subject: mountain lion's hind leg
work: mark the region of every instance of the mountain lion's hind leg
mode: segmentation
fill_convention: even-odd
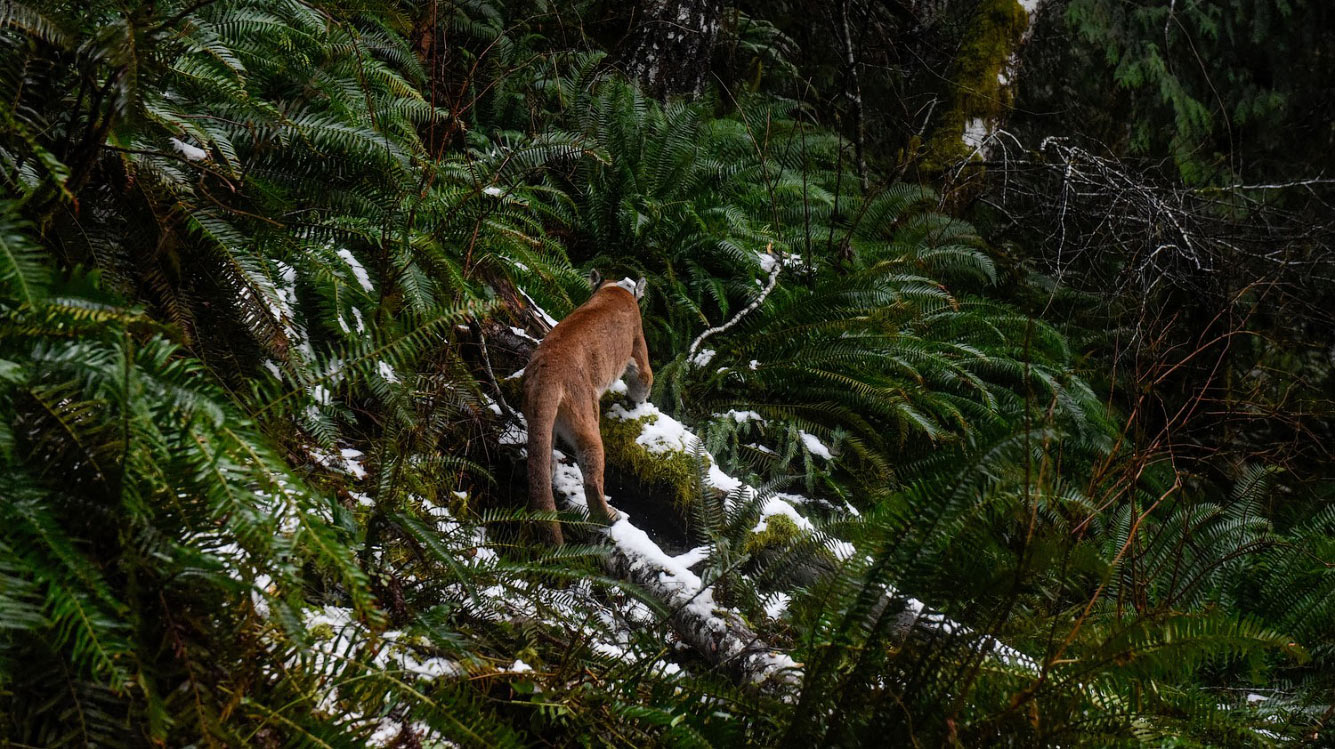
[[[574,417],[570,425],[574,434],[576,445],[576,455],[582,472],[586,499],[590,514],[594,520],[610,524],[616,520],[617,514],[607,503],[603,492],[605,460],[598,419],[598,407],[595,401],[590,408],[580,410]]]

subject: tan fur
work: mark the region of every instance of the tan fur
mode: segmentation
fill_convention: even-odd
[[[574,448],[583,474],[585,492],[592,517],[608,523],[615,519],[615,513],[607,504],[603,493],[604,453],[599,427],[600,396],[625,374],[630,398],[638,404],[647,398],[653,381],[636,293],[614,283],[605,283],[583,304],[561,321],[538,346],[524,374],[524,413],[528,426],[528,467],[531,511],[555,512],[551,480],[553,431]],[[551,543],[558,545],[564,541],[559,524],[553,520],[548,527]],[[643,279],[636,291],[642,293]]]

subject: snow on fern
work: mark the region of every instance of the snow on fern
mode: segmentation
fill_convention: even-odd
[[[347,264],[352,271],[356,280],[367,293],[372,293],[374,289],[368,273],[351,251],[345,248],[342,248],[337,251],[338,256]]]
[[[198,147],[175,138],[171,138],[170,141],[174,149],[182,155],[186,159],[190,161],[198,161],[205,160],[208,156],[208,152]]]
[[[826,460],[833,460],[834,457],[828,447],[817,437],[804,431],[799,430],[799,435],[807,451],[813,455],[820,457]]]

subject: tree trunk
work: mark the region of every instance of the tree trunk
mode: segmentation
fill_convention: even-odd
[[[946,104],[928,141],[925,167],[930,171],[942,171],[975,157],[989,158],[996,143],[995,135],[1002,127],[1013,103],[1015,86],[1020,70],[1020,53],[1031,34],[1046,0],[981,0],[971,18],[947,81]]]
[[[640,10],[640,20],[633,34],[622,64],[628,74],[639,81],[646,93],[662,101],[677,94],[695,98],[702,93],[710,70],[712,55],[722,21],[722,0],[645,0]]]
[[[853,37],[853,24],[850,17],[852,0],[844,0],[841,6],[841,39],[843,46],[845,61],[845,96],[849,103],[853,120],[853,132],[856,168],[862,188],[867,189],[867,171],[864,151],[865,139],[865,132],[862,93],[859,72],[859,65]]]

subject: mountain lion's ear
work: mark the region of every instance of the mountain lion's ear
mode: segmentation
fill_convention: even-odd
[[[647,284],[646,278],[642,277],[636,281],[634,291],[634,297],[638,300],[643,298]]]
[[[591,269],[588,275],[588,280],[591,287],[595,290],[597,289],[602,280],[601,275],[597,269]]]

